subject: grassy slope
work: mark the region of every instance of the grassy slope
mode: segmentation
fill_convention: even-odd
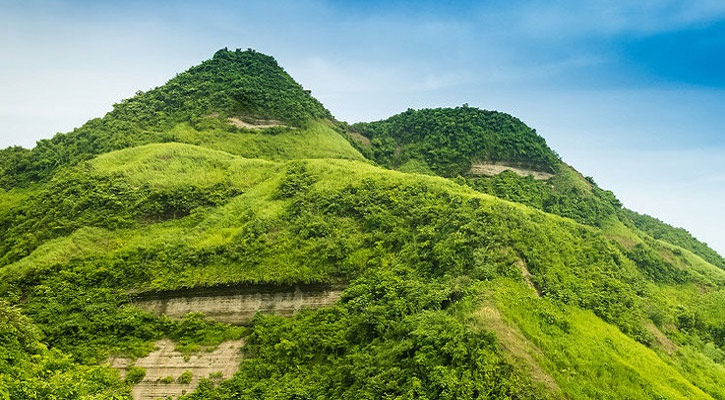
[[[154,144],[130,149],[126,152],[105,154],[93,161],[69,170],[61,170],[57,176],[46,185],[0,193],[0,202],[8,205],[0,213],[0,227],[4,227],[10,234],[0,239],[0,248],[4,254],[0,258],[0,262],[13,262],[26,255],[45,240],[66,234],[81,226],[90,225],[106,228],[133,227],[143,223],[143,219],[150,221],[163,220],[176,214],[185,216],[195,206],[220,204],[254,184],[259,177],[244,175],[256,170],[251,167],[264,161],[233,159],[232,153],[255,158],[274,160],[305,158],[334,158],[362,160],[362,156],[338,133],[332,129],[329,123],[319,121],[306,127],[273,134],[262,132],[241,132],[224,124],[215,124],[211,128],[198,131],[186,125],[178,125],[170,132],[181,141],[200,142],[206,147],[223,151],[197,151],[200,147],[178,144]],[[126,179],[132,162],[140,165],[134,179]],[[153,170],[160,165],[167,170],[165,175]],[[156,158],[172,160],[154,166]],[[68,203],[63,199],[76,196],[76,203]],[[159,154],[149,154],[159,148],[168,150]],[[5,212],[22,203],[13,214]],[[107,186],[102,190],[92,190],[100,185]],[[188,148],[193,148],[198,154],[190,154]],[[96,210],[95,215],[87,210]]]
[[[545,370],[553,376],[563,392],[570,398],[610,399],[627,398],[665,398],[672,399],[709,398],[707,394],[690,382],[671,366],[654,352],[626,337],[614,327],[603,322],[592,313],[571,307],[561,307],[545,299],[538,299],[535,293],[519,283],[508,281],[495,281],[483,286],[484,298],[490,298],[506,320],[520,329],[528,340],[536,344],[531,346],[537,350],[533,353]],[[546,317],[554,323],[542,324],[542,316]],[[721,394],[720,388],[710,388]]]
[[[418,275],[422,285],[459,279],[488,282],[494,287],[510,287],[498,294],[466,295],[473,303],[493,296],[497,307],[541,352],[537,359],[565,394],[580,398],[599,398],[605,389],[617,397],[648,398],[655,394],[673,398],[706,397],[680,374],[714,395],[720,392],[717,383],[725,379],[712,357],[700,352],[709,341],[703,334],[686,336],[678,326],[677,305],[684,304],[713,327],[723,326],[716,305],[725,279],[722,272],[684,250],[674,256],[683,267],[698,271],[689,281],[670,286],[649,282],[612,242],[596,229],[479,193],[445,179],[388,171],[357,161],[328,159],[282,162],[246,159],[227,153],[188,145],[170,143],[149,145],[106,154],[78,168],[99,183],[112,177],[133,187],[146,186],[151,193],[174,193],[175,188],[213,187],[217,182],[236,189],[215,204],[196,207],[184,216],[160,221],[141,218],[129,207],[131,225],[119,227],[81,226],[54,240],[45,240],[31,255],[1,269],[5,296],[29,296],[24,309],[34,317],[52,344],[91,360],[110,350],[128,351],[158,336],[141,332],[107,330],[108,321],[79,322],[97,307],[108,310],[124,301],[123,288],[167,289],[237,282],[319,282],[343,278],[355,280],[367,271],[378,275],[396,265]],[[644,326],[650,315],[640,312],[646,305],[665,317],[658,324],[683,345],[683,353],[672,356],[656,353],[631,339],[646,340]],[[517,258],[524,259],[545,299],[539,299],[511,284],[499,285],[496,277],[521,277],[511,266]],[[553,310],[565,303],[565,313],[552,311],[570,331],[566,336],[540,331],[552,322],[550,314],[528,310],[534,306]],[[96,305],[90,309],[66,304],[64,285],[75,295],[85,293]],[[124,318],[143,328],[155,326],[144,316],[125,309],[109,319]],[[651,365],[631,365],[621,357],[634,352]],[[70,335],[68,331],[91,330],[95,340]],[[558,367],[567,363],[565,371],[586,369],[587,373],[573,378]],[[73,215],[76,220],[104,210],[103,206]],[[311,368],[314,360],[289,360]],[[630,335],[624,335],[600,318],[619,326]],[[516,296],[528,296],[527,301],[507,301]],[[298,379],[290,371],[279,379]],[[6,203],[17,206],[21,194]],[[611,340],[614,351],[600,344]],[[288,323],[305,325],[303,317]],[[322,362],[320,374],[330,374]],[[300,338],[311,333],[301,328]],[[711,293],[703,300],[697,293]]]
[[[232,129],[227,125],[212,124],[213,128],[198,130],[186,124],[181,124],[170,130],[170,134],[180,142],[192,144],[219,150],[249,158],[259,158],[271,160],[282,160],[312,158],[334,158],[360,160],[364,159],[362,155],[350,145],[346,139],[333,129],[333,125],[329,121],[318,120],[310,123],[305,128],[289,129],[284,129],[279,133],[271,134],[264,131],[242,131]]]
[[[660,239],[669,243],[691,251],[697,254],[710,263],[719,267],[725,269],[725,259],[715,251],[695,238],[688,232],[684,229],[674,227],[655,218],[647,215],[640,214],[630,210],[625,210],[625,213],[632,222],[632,225],[656,239]]]
[[[570,166],[562,163],[553,178],[546,181],[539,181],[505,172],[494,177],[464,178],[458,177],[457,181],[484,193],[488,193],[509,200],[522,203],[545,211],[570,218],[582,223],[610,230],[617,226],[621,238],[627,237],[622,244],[651,242],[656,239],[695,254],[711,264],[721,268],[725,268],[725,262],[717,253],[682,229],[673,227],[653,218],[636,213],[623,207],[611,191],[601,189],[589,178],[583,176]]]

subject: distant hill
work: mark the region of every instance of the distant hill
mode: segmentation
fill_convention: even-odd
[[[351,124],[338,121],[271,58],[254,51],[224,50],[159,87],[120,103],[107,115],[29,149],[14,147],[0,153],[0,399],[146,399],[185,392],[183,399],[653,399],[725,399],[725,262],[720,255],[682,229],[626,209],[614,195],[563,161],[533,129],[508,114],[469,107],[409,110],[383,121]]]

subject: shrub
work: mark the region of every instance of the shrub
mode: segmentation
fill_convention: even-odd
[[[132,366],[127,369],[126,375],[125,382],[132,385],[136,384],[142,381],[146,374],[146,370],[142,367]]]
[[[176,382],[180,384],[190,384],[192,380],[193,376],[192,372],[188,370],[186,370],[177,378]]]

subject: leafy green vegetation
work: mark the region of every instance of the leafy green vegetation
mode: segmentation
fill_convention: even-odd
[[[132,385],[136,384],[142,381],[146,374],[146,370],[142,367],[130,366],[126,372],[125,381]]]
[[[3,150],[0,212],[0,398],[130,398],[130,387],[145,377],[144,369],[128,368],[125,383],[105,362],[114,355],[133,359],[150,353],[156,340],[169,337],[186,357],[244,337],[244,358],[232,379],[204,378],[188,399],[268,398],[503,399],[700,398],[725,399],[725,273],[714,252],[690,236],[624,209],[616,197],[559,160],[536,133],[512,116],[466,107],[405,112],[385,121],[350,126],[337,122],[268,57],[252,52],[222,52],[163,86],[124,102],[102,119],[29,150],[14,148]],[[345,285],[341,299],[331,307],[302,311],[291,317],[258,314],[247,327],[229,326],[192,312],[177,321],[136,308],[136,296],[231,287],[285,287],[303,284]],[[549,180],[537,180],[507,172],[488,177],[468,174],[476,161],[504,162],[553,173]],[[228,116],[279,120],[287,126],[253,130],[227,123]],[[184,383],[196,377],[186,373],[160,381]],[[127,137],[108,127],[125,126]],[[353,135],[367,135],[369,147]]]
[[[458,178],[457,182],[467,185],[481,192],[486,193],[508,200],[524,204],[554,214],[573,219],[581,223],[594,226],[601,226],[611,221],[621,209],[621,204],[611,192],[601,189],[590,179],[582,177],[568,166],[562,165],[554,177],[546,181],[536,180],[531,177],[522,177],[510,171],[505,171],[492,177]]]
[[[186,370],[176,379],[177,383],[184,384],[188,384],[192,382],[193,376],[192,372],[187,370]]]
[[[659,239],[691,251],[710,263],[721,268],[725,269],[725,258],[724,258],[705,244],[699,241],[684,229],[673,227],[653,217],[646,215],[640,214],[630,210],[624,210],[627,216],[636,228],[646,233],[654,238]]]
[[[370,147],[360,146],[364,154],[383,166],[397,169],[411,161],[425,166],[440,176],[451,177],[468,174],[473,163],[477,161],[503,161],[551,172],[555,171],[560,162],[558,157],[546,144],[543,138],[516,118],[500,112],[482,110],[464,105],[463,107],[415,110],[411,109],[382,121],[353,124],[350,129],[358,132],[370,140]]]
[[[0,397],[7,399],[65,399],[88,398],[117,399],[131,399],[127,386],[120,381],[118,372],[107,366],[84,366],[74,363],[69,355],[55,349],[49,349],[39,341],[42,339],[40,332],[27,317],[23,316],[18,309],[0,300],[0,376]]]

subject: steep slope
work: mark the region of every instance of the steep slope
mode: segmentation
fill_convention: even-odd
[[[725,259],[715,251],[702,242],[693,237],[689,232],[682,228],[677,228],[663,222],[653,217],[641,214],[631,210],[625,210],[625,214],[635,227],[656,239],[662,240],[676,246],[689,250],[698,255],[708,262],[721,268],[725,269]]]
[[[409,111],[382,123],[339,125],[267,57],[254,52],[221,52],[201,66],[214,66],[215,70],[195,69],[174,90],[179,97],[162,97],[168,85],[117,106],[157,104],[165,113],[109,112],[101,124],[126,122],[144,128],[125,142],[108,142],[126,136],[101,130],[61,135],[44,145],[66,155],[64,161],[47,169],[4,170],[0,200],[0,297],[0,336],[10,345],[0,353],[0,395],[39,393],[38,398],[62,397],[61,392],[126,399],[146,386],[161,391],[167,383],[177,389],[199,384],[191,399],[265,398],[546,398],[725,399],[725,272],[697,254],[707,252],[684,236],[657,235],[630,216],[613,195],[559,160],[536,133],[511,116],[470,108]],[[183,375],[183,359],[204,359],[214,347],[243,344],[241,361],[232,379]],[[271,303],[253,307],[248,299],[272,293],[304,293],[300,288],[335,288],[332,300],[292,311]],[[244,326],[226,325],[198,313],[190,298],[209,303],[214,294],[229,294],[244,303]],[[264,93],[294,93],[294,104],[306,104],[299,120],[272,96],[244,97],[233,90],[239,81],[268,83]],[[506,171],[489,177],[469,173],[476,162],[505,164],[553,175],[547,181]],[[162,376],[163,366],[147,364],[164,351],[174,356],[174,376]],[[164,307],[148,307],[148,299],[172,299],[189,307],[164,314]],[[219,85],[200,98],[188,86],[219,79]],[[124,381],[107,363],[121,358],[128,364]],[[3,153],[30,160],[42,153],[10,148]],[[261,311],[287,310],[277,315],[261,313],[247,320],[254,307]],[[266,125],[253,130],[228,118]],[[373,161],[365,160],[342,133]],[[242,71],[240,78],[219,65]]]

